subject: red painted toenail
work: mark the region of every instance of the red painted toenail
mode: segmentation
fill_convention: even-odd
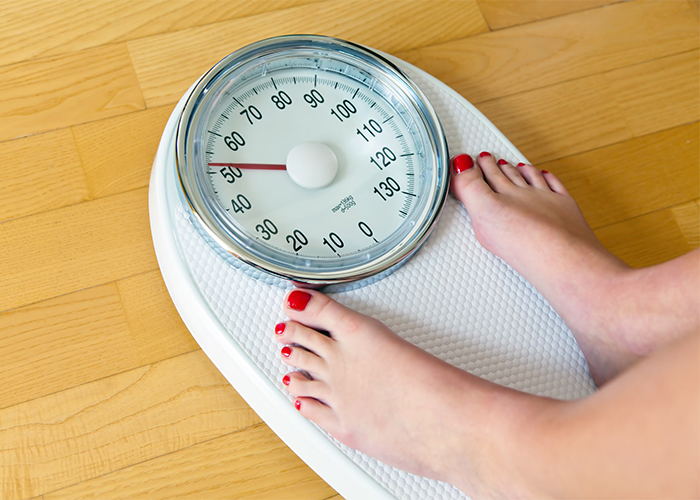
[[[278,323],[275,327],[275,333],[276,335],[280,335],[284,333],[286,327],[285,323]]]
[[[521,162],[522,163],[518,163],[517,166],[518,167],[522,167],[526,165],[527,164],[525,164]]]
[[[299,311],[303,311],[312,297],[309,293],[297,290],[293,290],[290,294],[287,301],[287,304],[289,308]]]
[[[290,378],[289,375],[285,375],[282,380],[282,383],[286,386],[288,386],[290,382]]]
[[[507,161],[503,159],[499,159],[497,163],[500,165],[506,165],[508,162]]]
[[[453,167],[455,174],[459,174],[467,170],[471,169],[474,165],[473,160],[470,155],[462,154],[455,157],[452,161]]]
[[[301,406],[301,401],[297,400],[296,400],[294,404],[296,409],[299,410],[300,410]]]
[[[486,152],[484,151],[479,154],[480,157],[485,157],[490,156],[492,155],[488,152]]]
[[[289,358],[292,352],[292,351],[291,347],[287,346],[286,346],[281,349],[281,353],[284,357]]]
[[[544,174],[547,174],[549,172],[545,170],[540,171]]]

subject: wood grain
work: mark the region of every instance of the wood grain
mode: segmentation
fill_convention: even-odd
[[[142,362],[151,362],[172,357],[195,350],[199,348],[182,321],[171,301],[159,270],[156,270],[121,280],[117,282],[124,310],[129,324],[131,335]]]
[[[113,0],[96,2],[92,0],[29,0],[18,2],[11,0],[1,0],[0,5],[0,66],[36,58],[75,52],[99,46],[223,21],[315,2],[320,0],[267,0],[263,1],[221,0],[150,0],[146,2],[135,2],[128,0]]]
[[[152,161],[165,121],[182,92],[209,66],[243,44],[269,36],[295,32],[322,33],[346,38],[398,55],[436,75],[474,103],[537,165],[557,174],[572,193],[603,243],[633,267],[663,262],[700,245],[699,88],[700,11],[697,1],[535,0],[289,0],[252,1],[234,0],[52,0],[0,1],[0,378],[0,499],[149,498],[341,498],[267,429],[201,352],[172,306],[153,252],[148,218],[147,189]]]
[[[631,131],[637,136],[650,133],[677,125],[696,121],[700,113],[700,75],[699,52],[695,50],[680,54],[605,73],[604,77],[617,104],[624,113]]]
[[[638,268],[658,264],[680,256],[692,250],[694,246],[687,240],[675,217],[672,209],[664,209],[597,229],[595,233],[604,246],[632,267]]]
[[[11,500],[42,494],[118,470],[243,429],[260,422],[259,418],[232,389],[228,383],[200,351],[191,353],[80,386],[33,401],[0,410],[0,482],[4,499]],[[187,458],[191,454],[186,451],[181,454]],[[120,497],[125,489],[119,487]]]
[[[160,107],[128,114],[73,127],[75,141],[92,194],[97,198],[147,186],[149,181],[151,169],[162,131],[172,110],[172,105]]]
[[[0,68],[0,141],[126,113],[146,107],[125,44],[100,47],[82,52],[52,58],[20,63]]]
[[[689,4],[684,1],[667,2],[638,2],[626,3],[496,32],[492,32],[400,53],[400,57],[414,63],[454,88],[471,102],[476,103],[547,86],[692,50],[698,48],[700,24]],[[645,74],[663,77],[663,73],[653,71]],[[621,85],[626,85],[626,74],[621,74]],[[556,5],[560,2],[544,2]],[[566,2],[570,5],[579,2]]]
[[[21,306],[152,270],[157,268],[149,229],[146,190],[142,189],[118,195],[7,222],[0,224],[0,246],[3,250],[3,257],[0,261],[0,311]]]
[[[0,222],[78,203],[91,199],[90,192],[76,147],[69,130],[66,129],[7,142],[0,142],[0,180]]]
[[[700,130],[697,122],[659,132],[557,160],[537,165],[557,175],[580,206],[588,222],[594,229],[685,202],[696,198],[700,192],[700,177],[697,170],[700,163]]]
[[[680,228],[686,240],[691,248],[695,248],[700,247],[700,200],[694,200],[694,201],[671,207],[671,212],[676,222]]]
[[[391,0],[380,2],[369,0],[335,0],[301,7],[282,12],[250,17],[243,20],[238,20],[130,41],[128,45],[148,107],[174,103],[204,71],[228,54],[244,45],[270,36],[299,33],[323,34],[351,40],[391,53],[429,44],[463,37],[489,30],[474,0],[414,0],[410,2]],[[411,37],[401,36],[405,31],[410,31]],[[452,12],[448,18],[442,14],[446,11]],[[392,29],[386,29],[390,17]]]
[[[537,164],[630,139],[634,136],[601,75],[595,75],[481,103],[477,106],[523,153],[532,163]],[[567,109],[567,113],[562,113],[562,109]]]
[[[0,314],[0,358],[3,362],[0,366],[0,377],[4,382],[0,387],[0,408],[6,407],[91,381],[105,374],[115,374],[140,365],[137,352],[134,348],[116,284],[105,285],[44,301]]]
[[[333,495],[334,491],[316,475],[297,457],[265,426],[261,424],[241,432],[237,432],[190,447],[74,486],[45,495],[45,500],[104,499],[117,489],[128,498],[150,500],[178,498],[197,500],[204,498],[211,499],[269,499],[302,500],[325,499]]]
[[[591,9],[615,3],[623,0],[492,0],[478,0],[479,6],[489,26],[493,30],[519,25],[572,13]]]

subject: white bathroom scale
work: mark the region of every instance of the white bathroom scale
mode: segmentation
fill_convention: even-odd
[[[297,412],[281,381],[290,368],[280,360],[280,344],[274,339],[274,325],[286,319],[282,310],[283,299],[292,284],[261,272],[252,273],[204,231],[183,191],[176,160],[177,124],[194,84],[176,106],[165,128],[152,169],[149,191],[149,212],[155,251],[165,283],[180,316],[204,352],[247,403],[286,444],[337,492],[347,499],[459,499],[468,497],[451,485],[406,473],[344,446]],[[349,307],[382,321],[400,336],[449,363],[487,380],[529,393],[563,399],[577,399],[596,391],[587,364],[570,330],[539,293],[503,261],[486,251],[476,240],[467,211],[450,195],[429,237],[415,253],[398,266],[359,287],[350,286],[328,295]],[[528,161],[472,104],[441,82],[416,67],[384,54],[418,86],[438,116],[451,154],[467,153],[474,157],[485,150],[514,164]],[[378,131],[371,122],[370,128],[358,129],[358,136]],[[251,109],[247,118],[252,125],[258,114]],[[308,105],[318,103],[313,96]],[[275,92],[282,96],[274,81]]]

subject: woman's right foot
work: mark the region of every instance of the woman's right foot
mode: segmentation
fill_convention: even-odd
[[[526,164],[514,166],[483,152],[474,165],[470,156],[460,155],[453,160],[452,192],[464,205],[470,216],[477,239],[487,250],[501,258],[528,280],[550,303],[574,333],[587,359],[594,378],[599,386],[638,358],[635,350],[621,334],[619,319],[625,317],[617,308],[617,298],[633,270],[607,250],[597,239],[574,200],[555,175]]]

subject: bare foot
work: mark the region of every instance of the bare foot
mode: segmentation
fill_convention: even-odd
[[[278,324],[275,329],[277,340],[286,346],[280,350],[284,363],[309,373],[311,380],[297,370],[285,376],[283,382],[295,398],[295,406],[300,412],[343,443],[389,464],[419,475],[450,482],[470,494],[487,497],[524,494],[528,489],[517,481],[517,472],[508,475],[508,484],[500,484],[503,479],[498,472],[511,461],[502,450],[524,433],[524,422],[534,415],[541,415],[543,407],[552,401],[517,392],[477,378],[425,352],[399,337],[380,322],[351,310],[318,292],[294,290],[285,301],[284,310],[292,321]],[[319,331],[330,332],[328,337]]]
[[[470,215],[476,237],[485,248],[503,259],[539,290],[573,331],[587,359],[594,379],[600,385],[636,360],[638,355],[621,334],[620,321],[629,319],[617,309],[619,302],[615,298],[628,283],[631,269],[602,246],[590,228],[576,203],[555,175],[526,164],[512,165],[485,152],[478,159],[475,165],[467,155],[459,155],[453,163],[455,171],[451,184],[451,191],[464,205]]]

